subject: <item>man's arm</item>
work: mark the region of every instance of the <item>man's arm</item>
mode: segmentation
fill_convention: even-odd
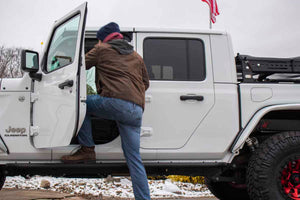
[[[144,63],[142,59],[142,65],[143,63],[142,70],[142,75],[143,81],[145,88],[145,92],[149,87],[149,78],[145,63]]]
[[[90,69],[92,67],[97,65],[99,59],[98,56],[98,49],[96,46],[92,49],[87,53],[86,52],[85,58],[86,70]]]
[[[141,64],[142,72],[142,80],[145,88],[145,92],[149,87],[149,78],[146,66],[142,57],[136,52],[137,53],[135,53],[137,57]]]

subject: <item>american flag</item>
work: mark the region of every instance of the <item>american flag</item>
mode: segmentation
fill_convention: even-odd
[[[205,2],[209,5],[211,13],[211,20],[214,24],[216,21],[216,16],[220,15],[219,14],[219,12],[216,0],[203,0],[201,1]]]

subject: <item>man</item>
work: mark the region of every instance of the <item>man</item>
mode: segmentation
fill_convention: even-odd
[[[94,115],[106,119],[115,120],[118,126],[121,138],[123,151],[130,172],[134,194],[136,199],[150,199],[147,177],[141,158],[139,150],[140,146],[140,134],[142,117],[145,101],[145,91],[149,86],[149,80],[146,68],[142,58],[134,51],[132,46],[128,42],[124,40],[118,25],[112,22],[99,29],[97,36],[99,43],[91,50],[86,55],[86,69],[96,66],[96,83],[98,95],[91,95],[87,96],[87,114],[78,135],[78,140],[81,145],[80,149],[72,155],[62,157],[63,163],[79,163],[94,162],[96,158],[94,149],[95,145],[92,137],[92,133],[90,115]]]

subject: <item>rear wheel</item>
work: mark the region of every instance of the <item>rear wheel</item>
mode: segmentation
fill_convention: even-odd
[[[300,200],[300,132],[287,132],[275,135],[265,140],[255,152],[250,159],[247,174],[247,181],[248,191],[251,198],[257,200],[263,199],[270,200],[276,199],[277,200]]]
[[[299,198],[300,192],[300,159],[296,158],[296,160],[291,159],[281,170],[281,183],[283,190],[284,194],[292,199],[300,200],[300,196]]]

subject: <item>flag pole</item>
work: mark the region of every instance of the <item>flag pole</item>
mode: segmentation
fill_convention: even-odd
[[[211,17],[212,13],[210,7],[209,8],[209,21],[210,23],[209,28],[212,29],[212,22]]]

